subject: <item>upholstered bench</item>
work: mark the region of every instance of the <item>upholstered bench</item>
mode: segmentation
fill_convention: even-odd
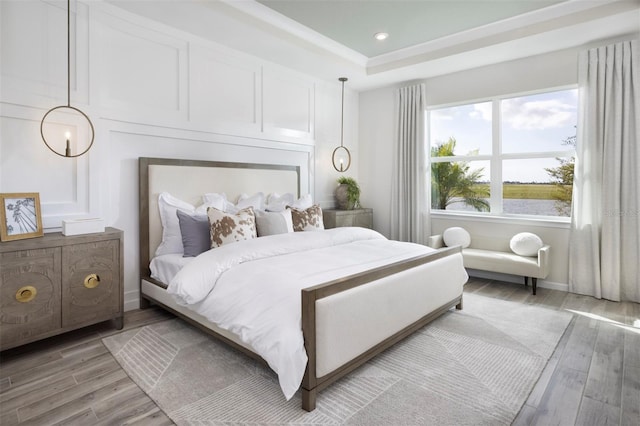
[[[470,236],[470,242],[466,244],[458,244],[463,246],[462,251],[464,266],[471,269],[524,276],[524,284],[528,286],[528,279],[531,278],[532,284],[532,294],[536,295],[537,279],[545,279],[549,273],[550,261],[550,245],[542,245],[535,256],[525,256],[514,253],[510,246],[510,240],[475,236]],[[433,248],[440,248],[445,246],[445,240],[442,235],[436,235],[429,238],[427,245]]]

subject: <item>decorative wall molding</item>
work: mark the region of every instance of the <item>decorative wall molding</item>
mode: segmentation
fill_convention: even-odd
[[[314,145],[315,84],[313,80],[297,72],[258,59],[131,14],[104,4],[92,8],[91,44],[92,60],[90,69],[92,75],[91,100],[100,105],[100,117],[113,120],[230,135]],[[132,47],[138,46],[137,52],[145,52],[141,57],[125,58]],[[158,99],[157,88],[176,97]],[[132,86],[130,81],[139,82]]]
[[[262,128],[264,132],[287,136],[314,139],[314,125],[315,85],[310,81],[299,77],[290,72],[273,68],[263,67],[262,75],[263,101]]]
[[[1,101],[48,109],[59,104],[66,104],[67,96],[67,67],[66,54],[67,40],[66,3],[44,1],[2,2],[2,34],[11,34],[11,37],[2,37],[1,64],[2,64]],[[71,17],[71,100],[73,104],[87,105],[89,101],[88,53],[89,45],[89,7],[85,4],[72,2]]]
[[[120,119],[151,124],[170,123],[186,123],[188,116],[187,112],[188,92],[188,42],[165,34],[155,29],[106,13],[95,13],[91,36],[97,40],[91,45],[92,53],[91,74],[97,83],[91,87],[96,91],[95,96],[100,105],[101,116],[105,118]]]
[[[189,121],[200,129],[213,128],[219,133],[236,133],[240,128],[242,133],[259,134],[262,115],[262,95],[261,66],[257,61],[238,58],[227,55],[223,52],[191,42],[189,52]]]

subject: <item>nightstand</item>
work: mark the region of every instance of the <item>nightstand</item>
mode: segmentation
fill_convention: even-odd
[[[64,237],[61,233],[49,233],[41,237],[0,243],[0,294],[2,298],[0,305],[0,351],[89,325],[108,320],[114,320],[116,328],[121,329],[123,324],[123,231],[108,227],[105,232]]]
[[[371,208],[359,208],[361,209],[345,210],[323,210],[323,217],[324,227],[327,229],[338,227],[343,227],[354,226],[372,229],[373,225],[373,212]]]

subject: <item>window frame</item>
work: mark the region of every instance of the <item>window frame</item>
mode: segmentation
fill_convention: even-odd
[[[427,188],[431,188],[431,164],[440,162],[475,161],[488,161],[490,166],[490,196],[489,200],[490,208],[489,212],[434,209],[429,202],[429,212],[436,217],[449,217],[453,216],[487,218],[502,220],[507,219],[513,222],[520,220],[542,222],[553,224],[570,224],[571,216],[532,215],[509,213],[503,212],[503,189],[502,166],[504,160],[516,160],[554,158],[568,158],[576,156],[576,150],[572,149],[553,151],[513,153],[502,153],[502,126],[501,101],[508,99],[562,91],[577,90],[578,84],[573,84],[530,91],[500,95],[490,97],[444,104],[427,106],[425,113],[427,126],[425,134],[425,147],[426,162],[429,166],[427,170]],[[486,102],[491,102],[492,108],[491,124],[492,128],[491,154],[466,155],[459,155],[443,157],[431,157],[431,111]]]

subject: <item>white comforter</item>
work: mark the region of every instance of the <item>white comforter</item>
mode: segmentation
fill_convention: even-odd
[[[188,307],[224,329],[231,331],[258,353],[278,375],[285,398],[290,399],[299,387],[303,377],[307,361],[301,326],[301,289],[379,266],[433,251],[425,246],[388,240],[377,232],[361,228],[337,228],[318,232],[300,232],[263,237],[227,245],[203,253],[183,268],[169,284],[168,290],[180,304]]]

